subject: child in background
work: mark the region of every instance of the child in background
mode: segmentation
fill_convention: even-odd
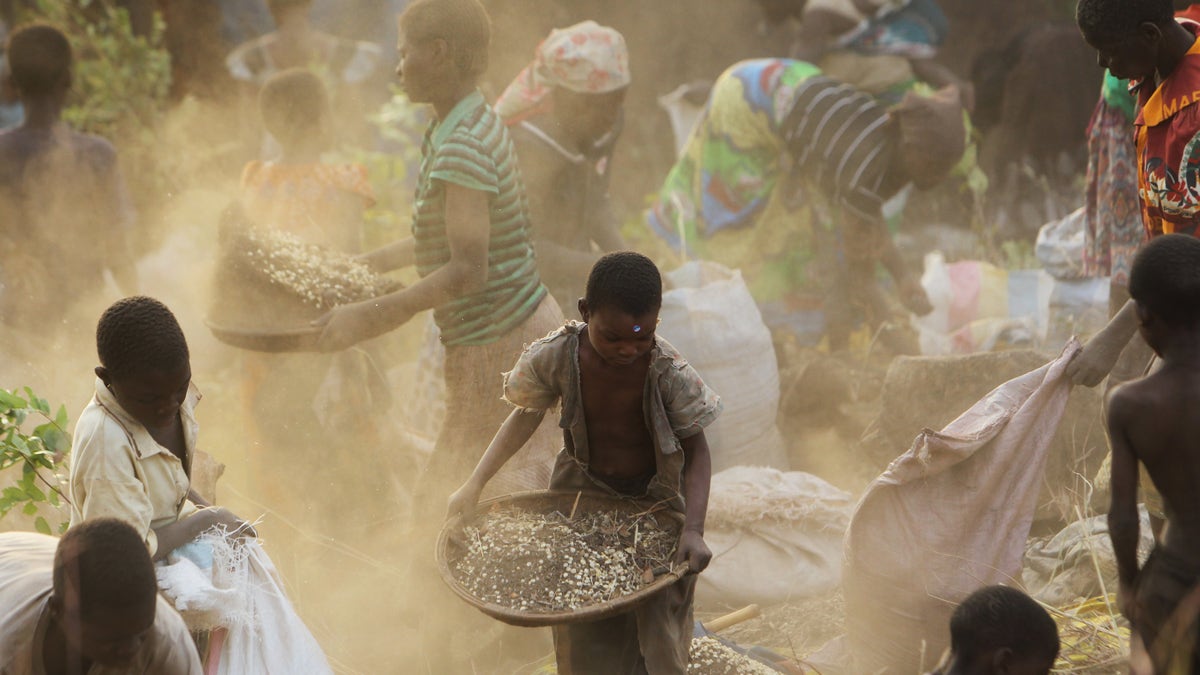
[[[528,347],[505,378],[504,397],[515,407],[491,442],[468,482],[450,498],[449,515],[470,514],[488,480],[526,443],[549,410],[561,402],[561,420],[566,445],[556,462],[550,488],[648,499],[669,505],[686,515],[675,562],[686,563],[691,574],[703,571],[712,556],[703,538],[711,465],[704,428],[716,419],[723,405],[668,341],[655,335],[662,298],[662,281],[658,270],[647,257],[631,252],[617,252],[602,257],[593,268],[578,307],[584,323],[573,321]],[[554,628],[558,670],[565,673],[685,673],[692,634],[692,601],[696,577],[690,574],[630,613],[595,622],[562,625]]]
[[[72,80],[73,51],[64,33],[48,25],[31,25],[16,29],[8,38],[5,55],[9,82],[16,90],[24,108],[24,120],[19,126],[0,133],[0,274],[0,323],[15,325],[33,321],[40,325],[57,324],[56,310],[104,285],[104,271],[109,271],[122,293],[136,292],[137,276],[130,240],[134,214],[112,145],[105,139],[72,131],[61,119]]]
[[[247,218],[256,226],[272,228],[295,235],[306,242],[350,253],[360,253],[362,245],[361,230],[363,212],[375,202],[365,167],[359,164],[328,164],[321,161],[322,154],[333,149],[333,123],[328,94],[320,79],[308,70],[292,69],[276,74],[266,81],[259,96],[259,104],[263,125],[280,144],[280,156],[272,161],[249,161],[242,174],[242,205]]]
[[[303,242],[350,254],[361,253],[363,212],[375,203],[366,168],[359,164],[322,162],[322,154],[334,148],[333,123],[327,91],[318,76],[304,69],[291,69],[269,77],[260,92],[259,103],[263,124],[280,145],[280,157],[271,161],[249,161],[242,174],[241,205],[248,226],[293,235]],[[374,462],[379,460],[374,453],[384,452],[379,430],[391,400],[373,349],[356,349],[330,355],[242,353],[243,397],[248,408],[246,418],[254,443],[266,451],[252,454],[255,472],[264,478],[277,461],[294,461],[297,451],[308,449],[320,454],[333,443],[354,443]],[[300,462],[290,484],[263,479],[267,490],[282,488],[271,496],[277,503],[329,483],[323,462]]]
[[[366,114],[386,100],[381,82],[387,78],[382,49],[377,44],[345,39],[317,30],[310,21],[313,0],[266,0],[266,5],[276,26],[276,30],[235,47],[226,58],[226,66],[230,74],[240,85],[247,103],[251,103],[258,91],[273,74],[292,68],[306,69],[321,77],[331,93],[331,104],[337,115],[339,136],[361,144],[370,142],[372,134]],[[270,151],[274,145],[264,138],[261,149]],[[257,125],[247,125],[246,131],[255,131]]]
[[[1160,359],[1161,367],[1147,377],[1124,384],[1113,391],[1107,403],[1107,421],[1112,454],[1111,506],[1107,518],[1119,575],[1119,604],[1142,640],[1159,673],[1198,672],[1200,655],[1197,645],[1196,606],[1193,590],[1200,582],[1200,423],[1191,404],[1200,391],[1200,242],[1190,235],[1168,234],[1153,239],[1135,256],[1128,283],[1140,335]],[[1141,570],[1138,565],[1138,461],[1144,466],[1163,500],[1168,519],[1165,534]]]
[[[1004,586],[989,586],[975,591],[957,607],[950,620],[951,650],[932,675],[1048,675],[1056,660],[1060,646],[1057,626],[1046,610],[1024,592]]]

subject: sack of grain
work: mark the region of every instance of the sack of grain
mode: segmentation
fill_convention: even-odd
[[[720,418],[704,431],[712,451],[713,472],[739,465],[766,466],[784,470],[789,468],[784,443],[776,424],[780,393],[778,367],[771,335],[740,273],[712,262],[692,261],[666,275],[671,289],[664,292],[658,333],[671,342],[696,370],[708,385],[722,397],[724,410]]]

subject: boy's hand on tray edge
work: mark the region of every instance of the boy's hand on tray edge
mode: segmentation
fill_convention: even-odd
[[[676,563],[687,563],[689,573],[699,573],[707,567],[713,556],[711,551],[705,542],[701,533],[693,530],[684,530],[680,537],[675,558]]]

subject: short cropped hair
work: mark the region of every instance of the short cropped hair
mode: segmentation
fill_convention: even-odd
[[[327,91],[319,76],[305,69],[295,68],[282,71],[269,78],[260,92],[259,105],[264,125],[267,131],[284,145],[290,145],[298,140],[319,132],[322,120],[330,115],[330,103]]]
[[[957,607],[950,620],[951,645],[953,652],[967,663],[1000,649],[1009,648],[1017,655],[1043,658],[1051,664],[1056,658],[1060,647],[1057,626],[1047,611],[1025,593],[1015,589],[996,585],[982,588],[974,592]]]
[[[97,348],[100,363],[112,376],[121,377],[152,370],[172,371],[186,365],[189,358],[189,351],[182,329],[172,312],[161,302],[145,296],[133,296],[117,301],[104,312],[98,323],[96,332]]]
[[[1174,20],[1174,11],[1172,0],[1079,0],[1076,10],[1076,19],[1079,27],[1084,35],[1106,38],[1120,38],[1136,32],[1139,26],[1147,22],[1163,26]]]
[[[131,525],[116,518],[98,518],[85,521],[67,531],[57,545],[52,574],[53,595],[61,599],[69,591],[76,593],[82,618],[87,619],[106,609],[121,609],[157,601],[157,581],[151,557],[142,539]]]
[[[651,260],[642,254],[630,251],[608,253],[597,261],[590,272],[586,285],[585,298],[590,312],[605,308],[612,308],[634,316],[638,316],[662,308],[662,280],[659,270]]]
[[[1200,240],[1184,234],[1166,234],[1153,239],[1142,247],[1135,257],[1130,272],[1129,288],[1130,296],[1141,306],[1171,325],[1191,327],[1200,323]]]
[[[30,95],[44,95],[69,87],[73,58],[72,49],[66,36],[57,28],[44,24],[33,24],[19,28],[9,36],[6,46],[6,56],[12,81],[20,92]]]
[[[414,0],[399,16],[399,26],[409,39],[416,41],[442,39],[446,41],[451,52],[454,63],[461,75],[475,81],[487,71],[491,34],[491,24],[489,15],[479,0]]]

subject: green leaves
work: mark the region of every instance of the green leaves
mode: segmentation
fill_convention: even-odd
[[[0,473],[0,482],[16,480],[0,489],[0,518],[16,508],[27,517],[35,517],[34,528],[48,535],[53,531],[48,520],[41,514],[44,506],[60,523],[59,531],[65,530],[66,520],[61,512],[65,498],[62,493],[64,480],[59,471],[72,443],[67,429],[69,422],[65,406],[60,406],[52,416],[49,401],[38,396],[28,387],[24,387],[20,395],[14,390],[0,389]]]

